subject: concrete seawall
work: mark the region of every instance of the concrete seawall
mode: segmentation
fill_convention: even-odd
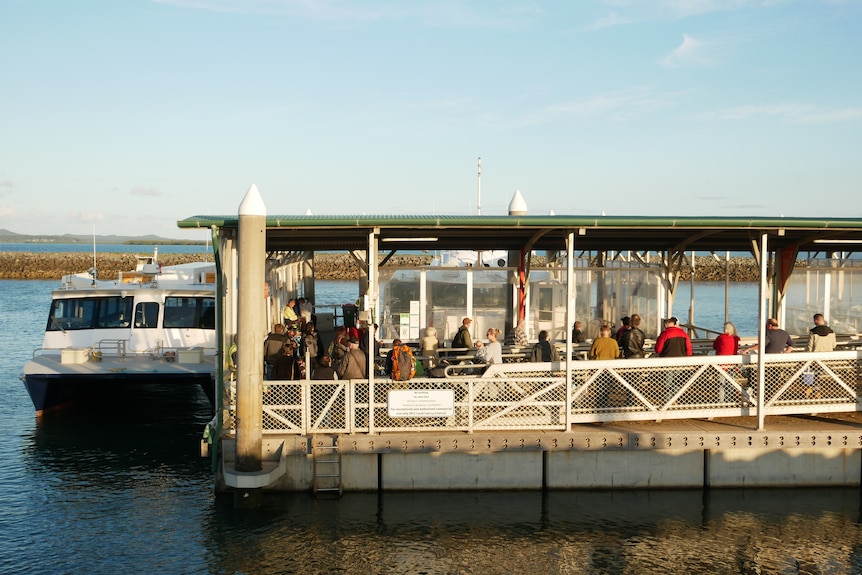
[[[92,254],[82,252],[66,253],[0,252],[0,279],[60,279],[63,275],[85,271],[93,265]],[[315,259],[315,275],[318,280],[350,280],[359,278],[358,268],[348,254],[316,254]],[[97,254],[96,264],[99,271],[100,280],[118,278],[119,272],[133,270],[135,265],[135,254],[111,253]],[[695,281],[718,281],[724,279],[725,263],[706,256],[697,256],[695,268]],[[752,258],[737,257],[730,260],[730,281],[758,281],[757,265]],[[412,267],[426,265],[433,259],[430,255],[397,255],[388,261],[386,267]],[[160,261],[165,265],[174,265],[204,260],[204,254],[160,254]],[[684,270],[681,279],[686,280],[690,278],[689,270]],[[542,265],[544,258],[536,258],[533,265]],[[150,253],[142,249],[141,254]]]

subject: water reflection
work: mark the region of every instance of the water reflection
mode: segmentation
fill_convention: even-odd
[[[348,494],[340,500],[316,500],[304,494],[271,495],[259,512],[236,511],[229,500],[218,500],[213,513],[211,572],[350,573],[860,573],[858,514],[860,499],[857,489],[806,490],[754,490],[627,492],[481,493],[412,493]]]
[[[7,493],[6,528],[0,538],[19,551],[4,563],[0,557],[0,571],[92,573],[129,572],[201,573],[404,574],[586,573],[637,574],[862,573],[859,489],[496,492],[353,493],[338,499],[316,499],[307,494],[266,494],[261,510],[236,510],[231,497],[214,498],[209,462],[197,457],[201,428],[210,416],[209,403],[198,388],[160,390],[149,388],[124,398],[114,397],[100,405],[47,417],[20,436],[21,467],[16,472],[14,493]]]

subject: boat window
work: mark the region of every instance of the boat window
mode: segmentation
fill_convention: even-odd
[[[133,297],[107,297],[105,298],[98,298],[98,313],[96,321],[96,328],[129,328],[131,321],[132,313]]]
[[[215,307],[215,299],[210,297],[185,297],[171,296],[165,298],[165,306],[163,324],[165,328],[193,328],[214,329],[215,325],[214,315]]]
[[[71,330],[103,328],[126,328],[130,325],[133,301],[132,297],[111,296],[113,297],[94,297],[70,299],[59,299],[52,301],[47,328],[47,331]]]
[[[135,312],[135,328],[156,328],[158,323],[159,304],[156,302],[139,302],[136,307]]]

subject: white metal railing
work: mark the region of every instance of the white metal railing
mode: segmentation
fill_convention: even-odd
[[[604,361],[572,361],[571,404],[566,408],[565,363],[515,363],[492,366],[480,377],[417,378],[404,383],[387,379],[335,381],[264,381],[263,432],[269,434],[343,433],[371,433],[396,431],[567,430],[572,423],[744,416],[757,414],[757,355],[747,356],[710,356]],[[859,404],[859,385],[862,378],[862,351],[766,355],[763,407],[766,415],[857,411]],[[451,417],[390,417],[387,409],[390,390],[408,389],[417,390],[451,390],[455,402]],[[224,429],[232,434],[235,421],[235,389],[229,385],[225,392]]]

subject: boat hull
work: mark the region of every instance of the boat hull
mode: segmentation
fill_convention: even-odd
[[[184,364],[169,362],[156,362],[145,360],[117,360],[68,366],[51,357],[42,356],[33,359],[25,365],[25,371],[22,379],[38,415],[88,402],[94,398],[103,398],[115,395],[126,387],[151,384],[166,385],[199,385],[213,405],[214,398],[214,379],[212,362],[196,364]]]

